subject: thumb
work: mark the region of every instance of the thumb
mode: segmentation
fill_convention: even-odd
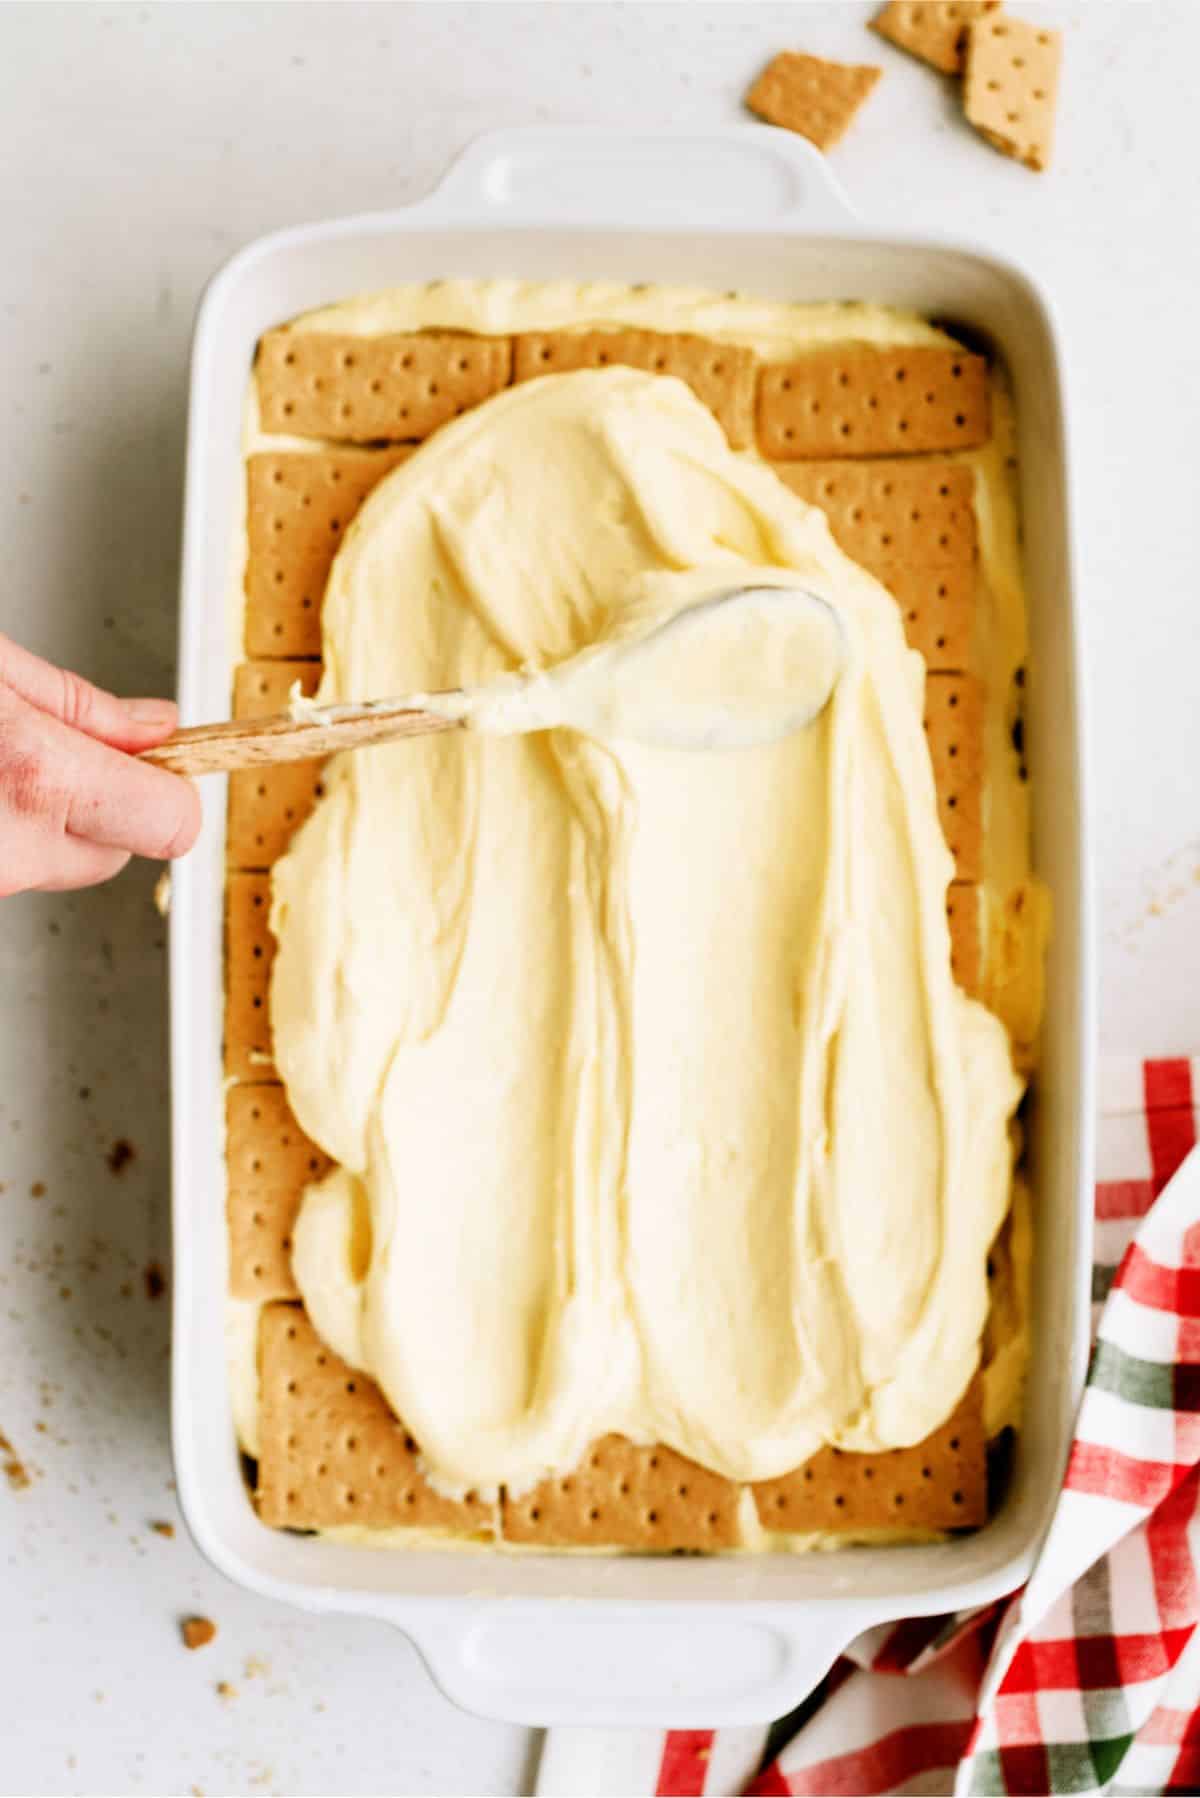
[[[162,741],[175,728],[178,713],[173,701],[153,698],[120,699],[69,670],[58,668],[0,634],[0,682],[41,711],[94,738],[122,750],[137,751]]]

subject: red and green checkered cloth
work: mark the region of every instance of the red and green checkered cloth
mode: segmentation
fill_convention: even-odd
[[[751,1731],[550,1732],[538,1792],[803,1795],[1096,1793],[1134,1795],[1200,1793],[1200,1190],[1200,1154],[1187,1159],[1196,1142],[1200,1063],[1179,1059],[1113,1064],[1104,1068],[1098,1134],[1093,1356],[1060,1502],[1039,1559],[1023,1591],[980,1612],[889,1625],[860,1637],[827,1677],[816,1707],[762,1772],[752,1772],[766,1737]]]

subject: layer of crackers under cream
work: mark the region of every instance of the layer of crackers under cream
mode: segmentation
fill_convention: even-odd
[[[369,1372],[417,1438],[433,1476],[451,1486],[526,1485],[548,1470],[568,1471],[606,1430],[666,1444],[737,1481],[791,1470],[825,1441],[864,1451],[921,1441],[950,1413],[976,1367],[988,1303],[985,1256],[1009,1203],[1008,1119],[1019,1095],[1002,1024],[953,985],[943,900],[950,873],[922,725],[923,663],[906,645],[894,601],[834,547],[823,519],[750,458],[733,455],[711,417],[683,384],[616,367],[524,384],[447,427],[371,494],[339,550],[325,598],[322,703],[484,682],[524,666],[552,666],[615,629],[607,610],[645,578],[725,568],[734,583],[765,566],[790,572],[837,610],[855,653],[818,725],[779,744],[722,756],[654,749],[557,731],[531,738],[446,737],[335,759],[319,806],[274,871],[272,1015],[276,1060],[301,1127],[340,1165],[301,1204],[292,1265],[312,1321],[344,1360]]]
[[[983,449],[949,455],[973,468],[979,544],[974,664],[989,669],[990,698],[985,721],[986,805],[984,824],[985,877],[979,895],[984,952],[984,979],[989,1001],[1002,1014],[1019,1048],[1033,1045],[1041,1010],[1041,947],[1046,921],[1038,890],[1029,881],[1028,792],[1019,782],[1009,732],[1013,676],[1026,660],[1025,603],[1020,568],[1014,420],[1010,397],[1001,371],[992,376],[993,437]],[[619,284],[529,283],[506,282],[437,282],[356,299],[298,319],[293,328],[364,332],[434,328],[499,331],[607,323],[709,332],[755,348],[760,356],[777,359],[829,342],[942,343],[953,341],[916,316],[876,307],[829,305],[784,306],[745,298],[658,287],[633,290]],[[995,1344],[984,1361],[985,1421],[989,1435],[1017,1422],[1028,1351],[1027,1313],[1030,1237],[1027,1220],[1011,1244],[1016,1275],[1003,1322]],[[241,1444],[253,1453],[258,1391],[255,1339],[259,1306],[231,1300],[230,1378]],[[325,446],[310,439],[266,436],[260,431],[253,383],[246,398],[245,454],[267,449],[319,454]],[[246,546],[244,516],[232,548],[231,631],[240,640]],[[1014,896],[1023,900],[1017,924],[1010,922]]]
[[[439,280],[360,295],[298,317],[289,329],[365,335],[438,329],[494,335],[536,330],[606,327],[689,332],[750,347],[762,361],[785,360],[831,344],[950,345],[956,340],[914,312],[862,302],[791,303],[688,287],[610,282],[526,281]],[[1023,1062],[1030,1063],[1041,1014],[1043,946],[1048,923],[1044,895],[1030,880],[1028,799],[1010,737],[1016,702],[1013,680],[1027,657],[1026,612],[1019,545],[1015,419],[1004,372],[997,367],[991,376],[993,433],[987,445],[938,457],[973,469],[979,541],[973,667],[986,670],[990,697],[985,719],[986,807],[984,826],[983,936],[1005,963],[996,990],[984,996],[1004,1019]],[[254,384],[250,384],[244,434],[245,455],[266,449],[319,454],[329,446],[319,440],[262,433]],[[235,641],[241,641],[245,521],[235,548],[236,575],[231,584],[231,626]],[[1022,923],[1015,931],[1004,913],[1013,894],[1021,894]]]

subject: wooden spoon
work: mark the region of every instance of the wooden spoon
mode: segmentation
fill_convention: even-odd
[[[411,700],[400,699],[312,708],[311,716],[295,717],[288,712],[251,720],[229,721],[180,729],[160,745],[141,752],[141,759],[188,776],[222,773],[244,768],[322,757],[344,750],[393,740],[463,728],[462,719],[425,710]]]
[[[365,745],[462,728],[469,710],[483,730],[534,730],[564,724],[601,736],[624,736],[645,744],[686,749],[729,749],[773,742],[806,727],[821,713],[842,670],[848,648],[841,620],[828,602],[804,589],[772,585],[725,590],[678,611],[643,635],[582,651],[543,676],[514,677],[468,696],[460,690],[323,707],[306,704],[298,713],[186,728],[141,757],[183,775],[199,775],[318,757]],[[791,661],[778,664],[761,649],[761,634],[750,639],[750,672],[731,670],[728,651],[737,637],[727,639],[724,656],[713,653],[712,629],[724,630],[740,611],[743,624],[786,613],[794,629]],[[690,681],[678,672],[706,634],[709,643]]]

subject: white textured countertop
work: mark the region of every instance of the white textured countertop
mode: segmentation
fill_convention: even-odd
[[[488,127],[534,122],[705,127],[740,118],[739,96],[768,55],[786,46],[884,64],[887,76],[832,161],[862,214],[917,227],[951,222],[1032,262],[1055,292],[1067,329],[1075,434],[1101,938],[1101,1049],[1179,1053],[1200,1047],[1200,605],[1195,548],[1200,485],[1200,240],[1194,226],[1195,65],[1200,55],[1200,10],[1184,0],[1153,4],[1014,6],[1068,29],[1057,165],[1039,178],[995,155],[960,123],[949,86],[862,30],[869,5],[10,6],[0,9],[0,213],[1,629],[123,691],[170,689],[189,330],[202,282],[236,247],[276,225],[416,199],[469,138]],[[163,936],[144,869],[97,893],[4,902],[0,916],[0,1425],[32,1479],[22,1491],[0,1476],[0,1791],[513,1793],[528,1790],[531,1734],[462,1717],[437,1695],[406,1643],[383,1624],[306,1617],[240,1593],[202,1563],[179,1521],[171,1484],[167,1406],[168,1300],[147,1295],[147,1266],[169,1271]],[[179,1646],[177,1620],[194,1611],[217,1620],[217,1642],[192,1655]]]

